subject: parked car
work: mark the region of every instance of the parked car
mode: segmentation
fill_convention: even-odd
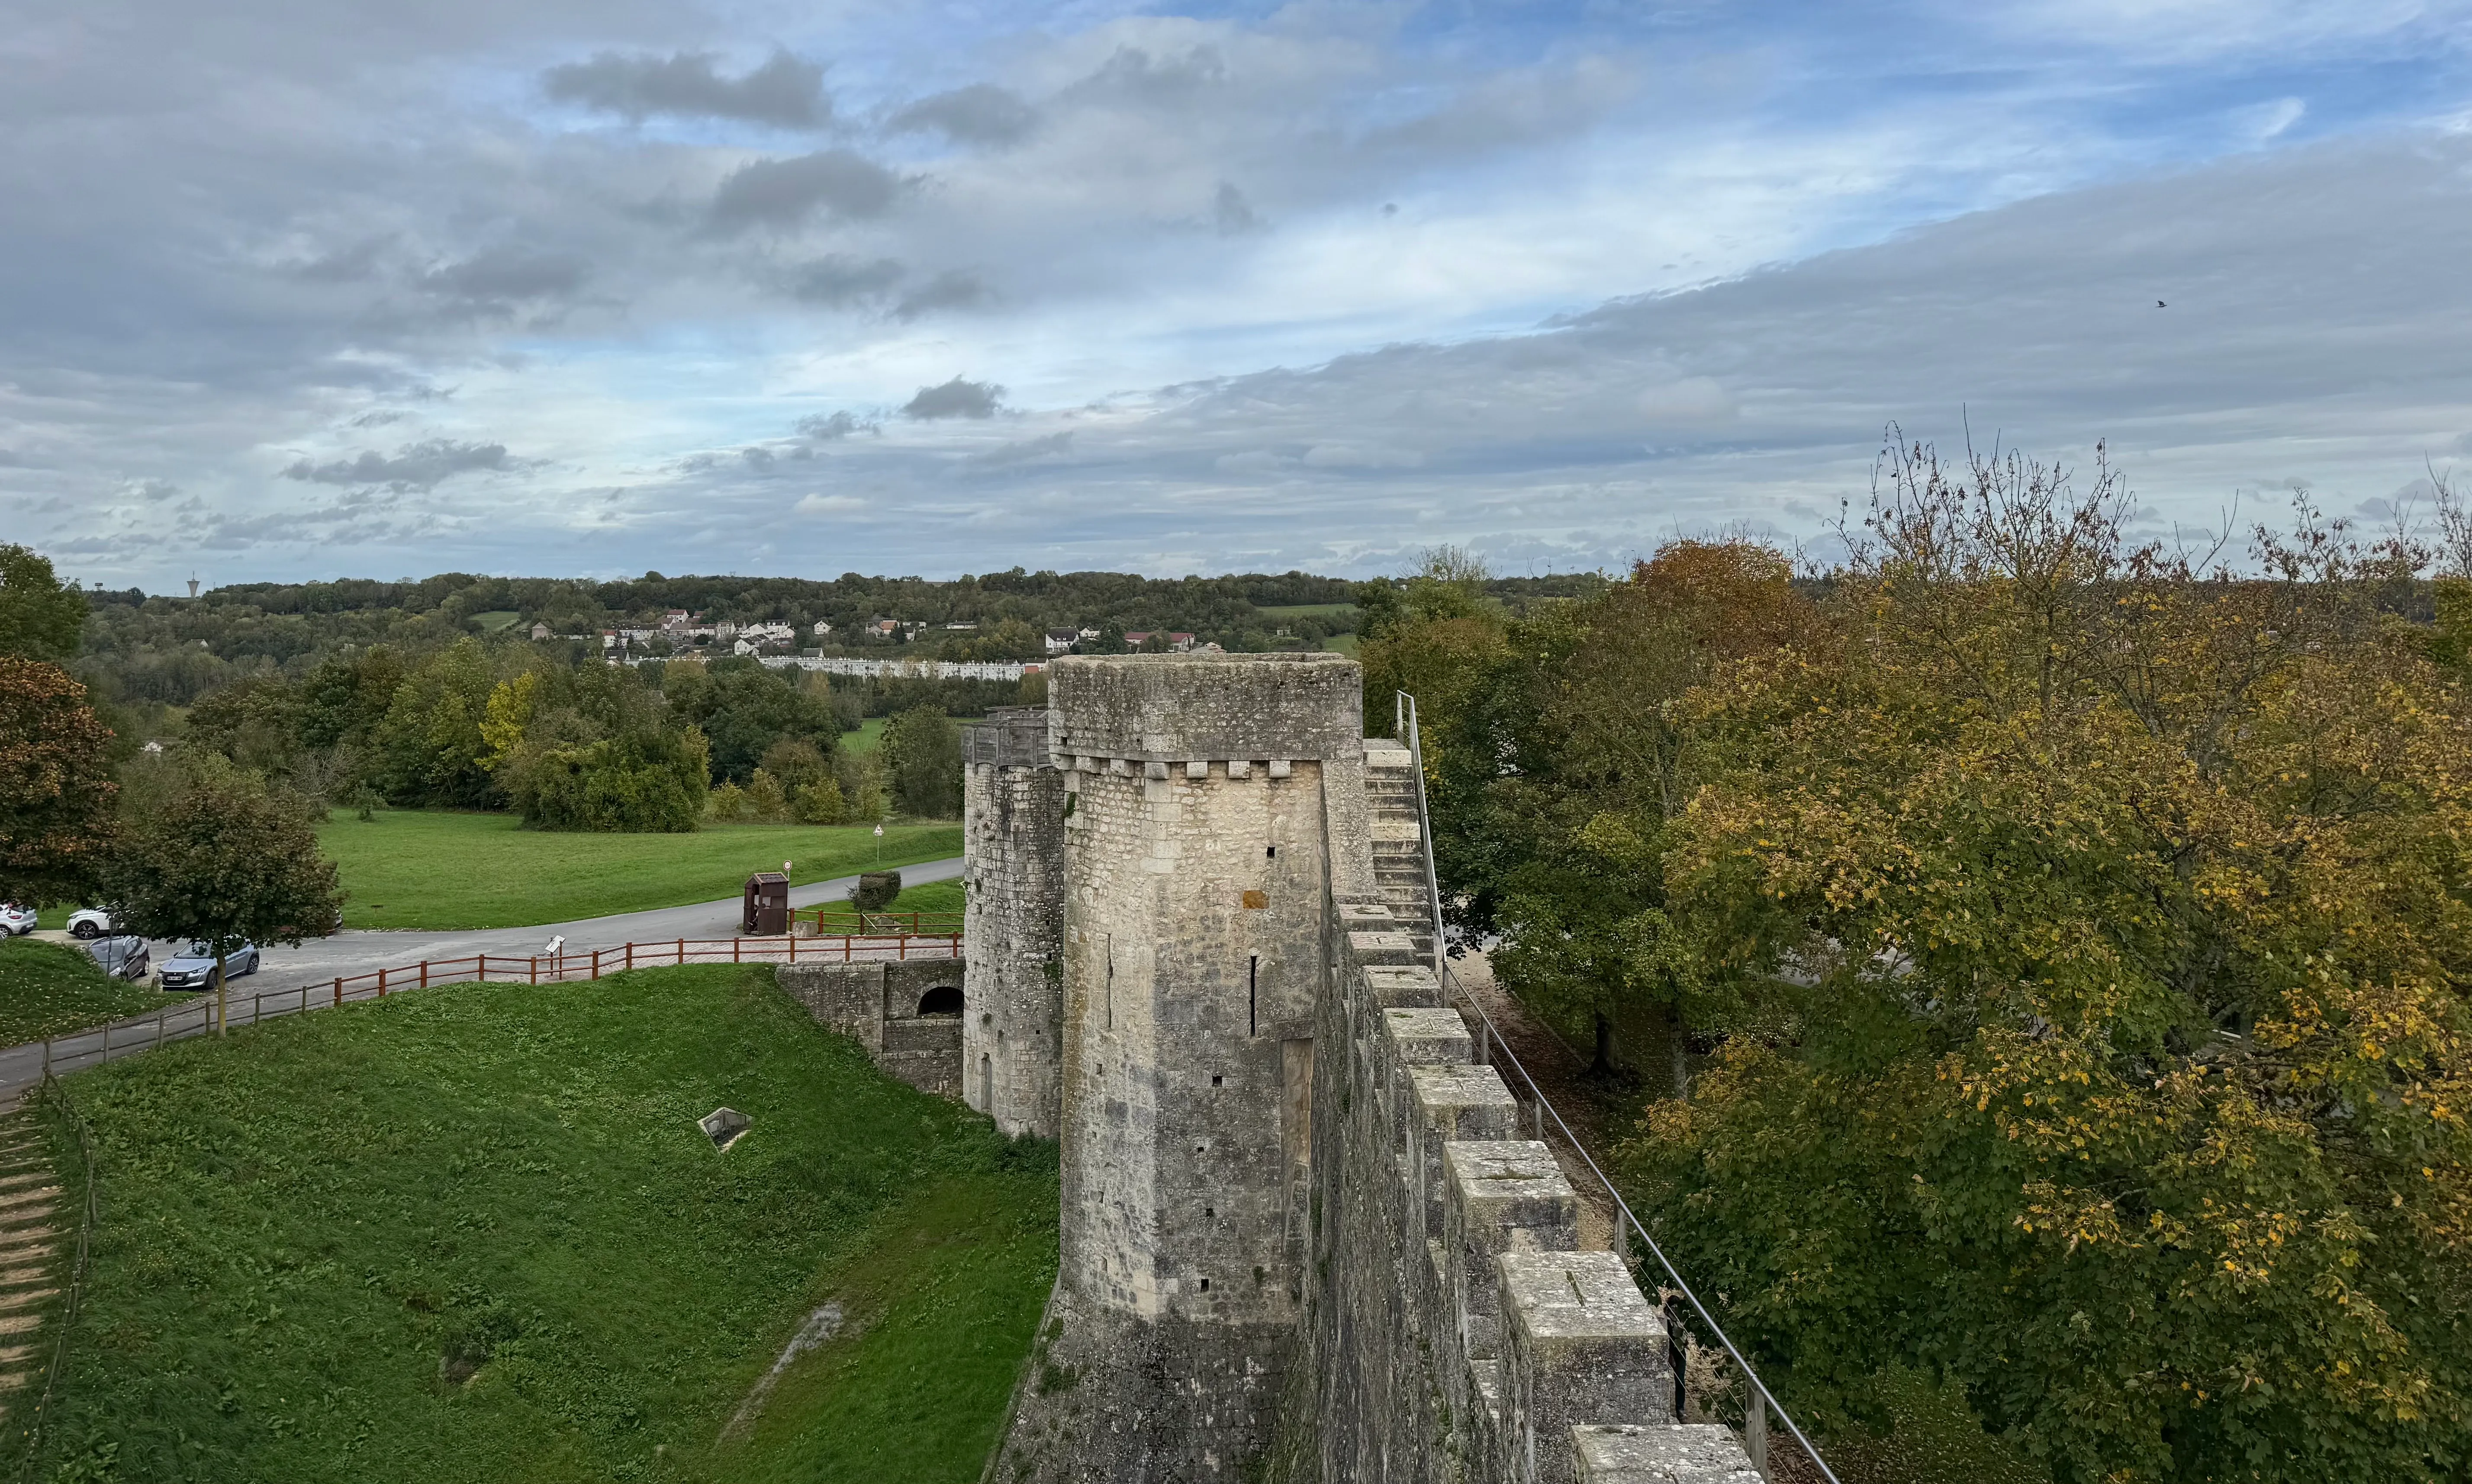
[[[131,935],[108,935],[92,938],[86,945],[86,951],[107,976],[132,981],[141,981],[146,978],[150,967],[150,953],[145,938]]]
[[[66,929],[75,938],[91,939],[111,934],[114,928],[107,910],[100,907],[82,908],[71,914]]]
[[[207,990],[215,988],[215,961],[210,943],[193,942],[162,966],[158,987],[168,991]],[[246,943],[226,956],[228,971],[234,978],[255,973],[260,966],[260,953],[254,944]]]
[[[21,935],[32,932],[36,925],[36,913],[34,908],[14,903],[0,903],[0,935]]]

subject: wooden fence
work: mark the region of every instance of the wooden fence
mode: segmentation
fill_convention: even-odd
[[[237,1027],[276,1017],[453,983],[546,983],[591,979],[634,969],[717,963],[811,963],[959,958],[963,952],[961,932],[944,933],[890,932],[870,935],[741,937],[720,940],[673,939],[532,956],[481,954],[389,967],[276,991],[228,995],[226,1023]],[[207,991],[156,1013],[47,1039],[40,1044],[40,1073],[48,1075],[121,1057],[168,1041],[206,1034],[214,1028],[217,997]],[[36,1070],[30,1065],[23,1072],[31,1081]]]

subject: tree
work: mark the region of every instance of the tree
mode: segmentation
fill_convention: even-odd
[[[0,545],[0,655],[37,660],[61,660],[77,653],[89,607],[87,598],[73,585],[60,582],[48,559],[21,545]]]
[[[261,778],[209,752],[185,760],[157,807],[129,822],[107,874],[107,892],[116,925],[151,937],[196,940],[206,945],[216,961],[218,1034],[227,1026],[227,956],[246,943],[297,945],[308,937],[330,935],[340,925],[341,892],[335,865],[322,857],[303,801],[268,790]]]
[[[961,811],[962,757],[959,731],[940,707],[928,705],[902,711],[889,719],[879,744],[899,812],[923,818],[957,818]]]
[[[1724,1045],[1683,1099],[1655,1103],[1628,1162],[1673,1252],[1813,1415],[1880,1417],[1873,1377],[1891,1360],[1959,1384],[1977,1412],[2062,1481],[2458,1477],[2472,1464],[2472,706],[2373,600],[2414,557],[2364,549],[2304,506],[2293,533],[2258,533],[2255,578],[2215,572],[2123,536],[2129,502],[2107,467],[2081,492],[2063,471],[2011,458],[1947,469],[1925,448],[1898,448],[1817,633],[1723,670],[1680,706],[1701,784],[1669,828],[1663,889],[1713,1003],[1733,997]]]
[[[86,702],[86,690],[55,665],[0,654],[0,899],[36,904],[71,900],[93,888],[114,832],[112,802],[116,790],[109,761],[111,735]]]

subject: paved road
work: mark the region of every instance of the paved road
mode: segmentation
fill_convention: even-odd
[[[736,937],[742,905],[738,897],[701,904],[514,929],[439,930],[351,930],[295,948],[267,947],[260,973],[233,980],[231,1000],[324,983],[388,967],[486,954],[520,957],[541,954],[554,936],[563,936],[568,955],[604,948],[681,938],[718,940]],[[40,1077],[43,1054],[40,1043],[0,1049],[0,1105],[5,1105]],[[806,907],[845,898],[858,880],[853,875],[792,888],[792,906]],[[947,880],[962,874],[962,858],[900,866],[905,886]],[[165,996],[166,1004],[198,1006],[175,1017],[168,1035],[192,1033],[212,997]],[[57,1039],[55,1052],[89,1051],[100,1046],[101,1032]],[[172,956],[178,944],[151,944],[157,964]],[[110,1048],[116,1060],[127,1038],[121,1036]]]

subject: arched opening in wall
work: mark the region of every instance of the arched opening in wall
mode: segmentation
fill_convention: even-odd
[[[918,1002],[917,1012],[918,1016],[943,1016],[960,1017],[964,1011],[963,994],[961,988],[952,986],[938,986],[928,989]]]

